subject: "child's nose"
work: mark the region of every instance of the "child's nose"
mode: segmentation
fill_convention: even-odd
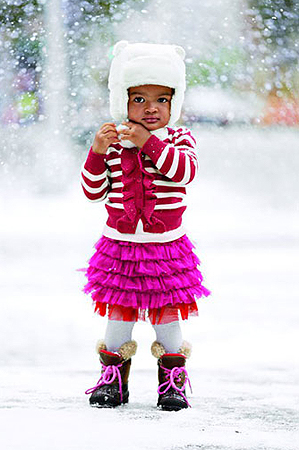
[[[150,104],[146,106],[145,111],[146,112],[152,113],[157,111],[157,107],[154,104]]]

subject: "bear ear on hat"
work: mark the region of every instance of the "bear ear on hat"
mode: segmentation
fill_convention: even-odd
[[[180,56],[183,61],[185,57],[185,53],[186,54],[184,49],[182,48],[184,47],[178,46],[176,45],[175,47],[174,45],[176,53]]]
[[[115,56],[119,55],[124,48],[128,46],[129,42],[125,40],[121,40],[116,43],[113,48],[113,56]]]

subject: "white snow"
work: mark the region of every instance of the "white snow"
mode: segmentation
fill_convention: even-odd
[[[91,409],[83,392],[99,378],[99,364],[93,349],[97,339],[103,337],[106,320],[93,315],[91,303],[81,292],[85,277],[76,268],[84,267],[101,232],[106,215],[104,205],[91,204],[83,198],[77,177],[73,179],[69,190],[59,195],[33,195],[25,191],[12,193],[11,187],[3,189],[0,199],[1,217],[0,249],[1,253],[0,294],[1,377],[0,440],[2,449],[120,449],[215,450],[238,449],[297,450],[299,438],[298,427],[299,373],[297,344],[299,336],[298,278],[298,213],[296,199],[296,181],[294,177],[298,132],[280,130],[269,132],[251,129],[207,130],[198,128],[197,133],[201,143],[201,175],[189,189],[189,208],[185,216],[185,224],[190,237],[197,245],[207,286],[214,293],[210,299],[199,302],[199,317],[182,324],[185,338],[193,343],[193,355],[187,363],[194,394],[189,395],[192,408],[178,413],[165,413],[155,408],[157,380],[156,362],[149,352],[154,334],[149,324],[142,323],[135,325],[134,336],[140,346],[133,362],[130,380],[130,404],[115,410]]]

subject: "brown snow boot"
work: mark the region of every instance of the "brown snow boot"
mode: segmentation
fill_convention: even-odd
[[[116,353],[107,351],[105,343],[103,341],[99,341],[97,348],[100,358],[101,366],[102,364],[101,376],[96,385],[86,391],[86,394],[91,394],[89,401],[91,406],[102,407],[114,407],[128,402],[129,394],[128,385],[128,381],[131,363],[131,357],[136,354],[137,344],[135,341],[130,341],[122,345]]]
[[[152,345],[152,353],[158,360],[158,378],[159,382],[158,391],[158,401],[157,406],[162,408],[163,410],[172,411],[178,411],[182,409],[190,407],[190,405],[186,397],[185,387],[188,382],[191,389],[189,378],[185,366],[186,358],[190,356],[191,352],[191,348],[190,344],[184,341],[178,353],[166,353],[164,347],[156,341]]]

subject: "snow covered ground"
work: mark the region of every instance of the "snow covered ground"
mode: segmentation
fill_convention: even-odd
[[[93,315],[91,304],[80,291],[85,279],[76,269],[84,266],[100,233],[105,217],[104,205],[92,204],[85,201],[75,178],[69,190],[57,195],[31,195],[26,189],[15,194],[9,186],[0,197],[1,217],[0,329],[1,345],[1,372],[0,435],[1,449],[103,449],[224,450],[228,449],[273,450],[297,450],[299,439],[299,357],[298,256],[297,161],[298,133],[289,131],[213,130],[199,130],[201,149],[201,177],[189,188],[189,208],[185,216],[185,224],[189,235],[196,244],[207,286],[213,291],[213,297],[199,303],[200,316],[182,324],[185,338],[193,343],[193,355],[187,363],[194,393],[190,395],[191,409],[177,413],[166,413],[156,409],[156,362],[149,352],[154,333],[148,324],[138,323],[133,331],[139,347],[133,362],[130,383],[130,404],[115,410],[90,409],[84,390],[95,383],[99,375],[99,364],[93,351],[96,340],[104,335],[105,320]]]

